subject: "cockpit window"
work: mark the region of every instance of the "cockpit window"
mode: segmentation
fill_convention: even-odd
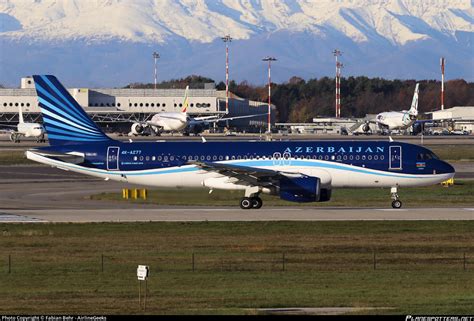
[[[437,155],[432,152],[429,153],[432,159],[434,159],[438,160],[439,158]]]
[[[434,153],[430,152],[425,152],[423,153],[419,153],[417,156],[417,161],[424,161],[434,159],[439,159]]]

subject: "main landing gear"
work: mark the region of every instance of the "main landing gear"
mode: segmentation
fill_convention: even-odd
[[[240,201],[240,207],[243,209],[258,209],[262,207],[263,203],[262,199],[260,197],[256,196],[252,197],[243,197]]]
[[[262,207],[263,203],[262,199],[259,197],[260,189],[258,186],[252,186],[245,189],[245,197],[243,197],[240,201],[240,207],[243,209],[258,209]]]
[[[397,191],[398,193],[398,188],[396,187],[392,187],[391,190],[391,197],[393,201],[392,202],[392,208],[396,209],[400,209],[402,207],[402,203],[400,200]]]

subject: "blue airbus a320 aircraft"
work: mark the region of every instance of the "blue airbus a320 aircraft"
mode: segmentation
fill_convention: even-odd
[[[437,184],[453,177],[455,172],[451,165],[441,160],[431,151],[423,147],[406,143],[382,141],[286,141],[260,142],[123,142],[114,140],[105,135],[54,76],[48,75],[34,76],[34,80],[45,129],[51,146],[28,150],[26,154],[29,159],[61,169],[112,180],[147,186],[172,188],[185,187],[231,190],[242,190],[245,196],[239,201],[242,209],[256,209],[262,207],[261,193],[277,195],[282,199],[295,202],[322,202],[330,200],[332,188],[351,187],[385,187],[391,189],[392,207],[399,209],[402,205],[397,193],[398,188]]]

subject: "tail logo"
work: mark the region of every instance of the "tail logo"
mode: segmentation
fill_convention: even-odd
[[[38,76],[33,76],[40,106],[45,129],[48,135],[48,139],[52,145],[85,142],[102,142],[110,140],[94,122],[90,118],[83,109],[54,76],[48,75],[44,75]]]

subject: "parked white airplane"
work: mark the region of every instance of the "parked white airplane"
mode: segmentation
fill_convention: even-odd
[[[366,121],[366,123],[362,129],[366,132],[370,131],[369,123],[376,123],[382,131],[388,130],[389,132],[396,129],[398,130],[402,130],[406,129],[411,126],[417,121],[418,113],[418,90],[419,84],[417,83],[415,88],[415,92],[413,95],[413,99],[411,103],[411,107],[409,110],[395,111],[384,112],[376,115],[374,119]]]
[[[193,128],[211,123],[238,119],[255,117],[268,115],[267,114],[238,116],[234,117],[220,118],[216,115],[199,117],[190,117],[187,113],[187,109],[189,104],[188,95],[189,86],[187,86],[185,92],[183,107],[181,112],[164,112],[155,114],[149,121],[143,122],[137,122],[132,125],[130,135],[136,135],[134,136],[150,134],[150,128],[154,134],[159,135],[164,131],[175,132],[180,132],[188,128]]]
[[[20,106],[19,108],[19,122],[16,126],[6,125],[1,125],[5,127],[9,127],[9,129],[4,129],[0,130],[0,132],[5,132],[10,134],[10,140],[16,143],[20,142],[20,137],[35,137],[37,142],[45,142],[44,136],[45,132],[43,126],[38,123],[30,123],[24,122],[23,114]]]
[[[417,119],[418,113],[418,99],[419,85],[417,82],[415,90],[412,101],[411,108],[408,110],[385,112],[380,113],[376,116],[375,121],[382,130],[386,130],[391,131],[396,129],[401,130],[407,129],[408,127],[412,126]]]

